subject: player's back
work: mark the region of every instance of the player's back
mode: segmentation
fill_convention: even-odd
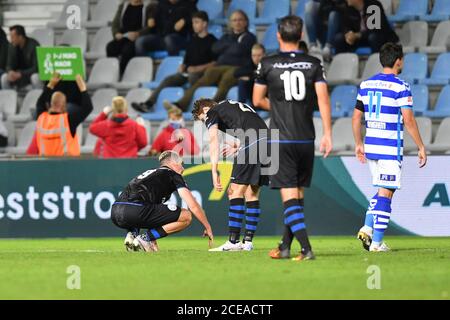
[[[271,110],[271,116],[270,129],[279,129],[280,133],[280,139],[285,140],[314,140],[315,134],[312,116],[314,108],[317,104],[317,97],[315,89],[315,82],[325,82],[325,76],[320,60],[314,57],[308,55],[300,51],[293,52],[283,52],[263,58],[257,72],[257,83],[268,86],[268,95],[270,100]]]
[[[403,150],[403,120],[401,108],[412,108],[412,97],[409,85],[405,82],[393,74],[385,74],[381,73],[375,75],[361,83],[357,99],[357,108],[364,112],[366,127],[365,148],[366,158],[374,160],[402,160]]]

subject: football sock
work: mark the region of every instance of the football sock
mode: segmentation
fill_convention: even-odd
[[[230,200],[229,215],[228,213],[229,219],[229,240],[231,243],[235,243],[239,242],[240,237],[240,233],[245,213],[245,203],[244,198],[236,198]]]
[[[153,241],[167,236],[168,235],[166,231],[161,227],[156,227],[158,228],[150,229],[146,232],[146,240],[149,241]]]
[[[310,251],[311,247],[306,230],[306,226],[304,222],[304,213],[303,215],[304,204],[303,199],[290,199],[284,203],[284,221],[285,225],[289,226],[292,232],[296,239],[300,242],[302,249],[301,248],[302,253]]]
[[[261,212],[260,208],[260,204],[258,200],[254,201],[252,201],[246,202],[246,223],[245,230],[246,228],[244,240],[246,242],[251,242],[253,238],[257,228],[257,225],[259,221],[260,212]]]
[[[135,228],[133,229],[129,229],[128,232],[131,232],[133,235],[135,237],[139,235],[140,230],[139,228]]]
[[[378,195],[378,193],[373,196],[373,197],[370,201],[366,213],[365,222],[365,226],[372,228],[373,228],[374,222],[374,214],[372,213],[377,203]]]
[[[389,223],[391,212],[391,199],[384,197],[378,196],[377,202],[374,208],[373,213],[375,216],[373,239],[373,243],[378,246],[382,242],[385,230],[387,229]]]
[[[289,226],[285,225],[284,227],[284,231],[281,243],[280,242],[279,249],[281,250],[290,249],[294,236]]]

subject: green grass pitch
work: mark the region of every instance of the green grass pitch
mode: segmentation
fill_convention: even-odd
[[[312,237],[312,243],[318,260],[298,263],[288,260],[269,260],[267,253],[277,242],[278,237],[257,237],[254,243],[256,247],[253,252],[207,252],[207,240],[201,238],[181,237],[169,237],[159,241],[161,251],[155,254],[125,252],[122,243],[123,239],[0,240],[0,299],[450,299],[450,238],[387,237],[386,241],[393,248],[392,252],[375,254],[364,251],[358,241],[352,237]],[[66,268],[71,265],[80,266],[80,290],[69,290],[66,285],[69,275]],[[367,286],[368,278],[373,275],[369,266],[379,266],[381,288],[369,290]],[[220,245],[225,238],[217,238],[216,245]]]

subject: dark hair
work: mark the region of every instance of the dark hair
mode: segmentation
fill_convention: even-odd
[[[278,31],[281,37],[284,42],[293,43],[297,43],[301,40],[302,34],[303,25],[303,21],[299,16],[289,15],[291,16],[286,16],[281,19],[278,24]]]
[[[25,37],[26,37],[26,35],[25,28],[21,25],[14,25],[9,28],[9,30],[10,32],[14,30],[17,34],[18,35]]]
[[[392,68],[397,60],[398,59],[402,59],[404,55],[403,56],[403,52],[402,45],[389,42],[383,45],[380,50],[379,57],[381,65],[386,68]]]
[[[309,50],[307,45],[305,41],[300,41],[298,45],[299,49],[299,50],[304,51],[304,53],[308,54],[308,52]]]
[[[203,108],[209,107],[210,108],[211,108],[218,104],[214,100],[206,98],[202,98],[200,99],[195,101],[194,104],[192,113],[193,117],[194,120],[198,120],[199,114],[200,116],[203,112]]]
[[[206,22],[209,22],[209,18],[207,12],[203,11],[197,11],[192,14],[192,19],[195,18],[201,19],[202,20]]]

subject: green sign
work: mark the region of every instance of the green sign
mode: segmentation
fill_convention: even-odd
[[[84,77],[84,66],[81,48],[77,47],[37,47],[37,52],[39,76],[40,80],[47,81],[51,79],[53,73],[58,72],[61,76],[63,80],[75,80],[76,75],[79,74]]]

